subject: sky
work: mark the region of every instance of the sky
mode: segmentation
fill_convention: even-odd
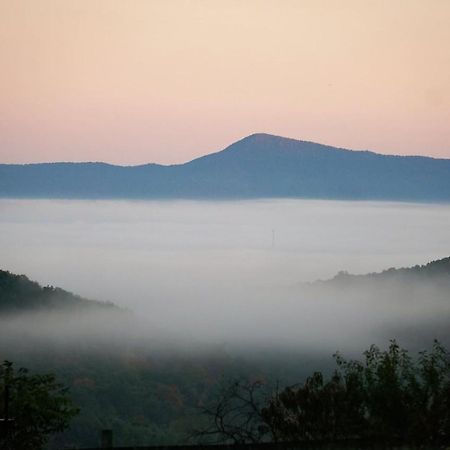
[[[165,164],[181,163],[218,150],[249,134],[263,132],[353,149],[367,149],[388,154],[416,154],[450,158],[450,4],[447,0],[238,0],[0,0],[0,163],[20,163],[54,161],[103,161],[123,165],[153,162]]]

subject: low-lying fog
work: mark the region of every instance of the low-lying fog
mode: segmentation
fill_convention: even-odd
[[[0,200],[0,268],[28,276],[42,284],[58,286],[88,298],[112,301],[133,311],[139,324],[119,336],[134,336],[146,335],[157,339],[182,337],[184,341],[224,343],[233,347],[272,346],[315,348],[318,344],[327,351],[350,348],[362,349],[372,342],[385,343],[389,337],[442,337],[450,316],[450,295],[431,284],[407,289],[395,285],[390,294],[375,287],[349,293],[318,288],[314,292],[300,283],[331,278],[341,270],[359,274],[424,263],[450,255],[450,205],[290,200],[270,200],[230,202],[150,201]],[[116,324],[104,327],[101,319],[70,323],[52,319],[46,323],[47,332],[53,335],[66,332],[72,336],[79,325],[81,335],[93,327],[113,333]],[[9,319],[8,332],[20,328],[22,322]]]

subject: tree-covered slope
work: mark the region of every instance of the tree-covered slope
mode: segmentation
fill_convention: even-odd
[[[36,282],[30,280],[24,275],[17,275],[13,274],[8,271],[0,270],[0,313],[11,312],[24,312],[40,310],[68,310],[109,309],[107,310],[118,309],[111,303],[107,303],[90,300],[88,300],[59,288],[50,286],[42,287]]]
[[[450,283],[450,257],[446,257],[438,260],[432,261],[426,264],[403,268],[390,268],[381,272],[362,275],[356,275],[345,272],[340,272],[332,280],[328,280],[328,283],[363,283],[368,281],[375,282],[386,282],[393,281],[421,283],[427,282]]]

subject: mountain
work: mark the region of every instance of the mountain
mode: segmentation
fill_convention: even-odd
[[[71,311],[116,310],[120,309],[111,303],[88,300],[59,288],[50,286],[42,287],[36,282],[30,280],[24,275],[16,275],[6,271],[0,270],[0,313],[11,313],[37,311],[53,311],[57,310]]]
[[[137,166],[116,166],[103,163],[52,163],[17,165],[0,164],[0,197],[25,198],[173,198],[201,199],[294,198],[379,200],[422,201],[450,201],[450,159],[436,159],[428,157],[383,155],[367,151],[352,151],[319,144],[264,134],[254,134],[239,141],[219,152],[204,156],[184,164],[167,166],[152,164]]]

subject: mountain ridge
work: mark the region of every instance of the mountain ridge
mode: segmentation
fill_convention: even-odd
[[[152,163],[134,166],[119,166],[101,162],[68,162],[19,165],[0,165],[0,197],[63,198],[144,198],[165,199],[169,198],[206,199],[295,198],[358,200],[441,201],[450,201],[450,159],[440,159],[422,156],[385,155],[366,150],[351,150],[261,133],[257,133],[246,137],[217,152],[205,155],[182,164],[164,165]]]
[[[325,283],[344,282],[366,280],[379,280],[393,278],[401,278],[407,281],[410,277],[432,280],[430,279],[443,278],[450,282],[450,256],[435,260],[434,260],[424,264],[417,264],[413,266],[401,267],[397,268],[393,267],[383,270],[380,272],[372,272],[364,274],[352,274],[345,271],[340,272],[332,278],[324,281],[320,280],[319,283]]]
[[[260,141],[263,139],[276,139],[309,145],[325,149],[331,149],[335,151],[339,151],[351,153],[370,154],[382,157],[395,158],[404,158],[427,159],[442,161],[450,161],[450,158],[436,157],[428,155],[415,155],[411,154],[405,155],[380,153],[373,150],[365,149],[348,149],[344,147],[335,146],[307,140],[298,139],[267,133],[260,132],[253,133],[238,140],[220,150],[202,155],[180,163],[165,164],[153,162],[148,162],[140,164],[116,164],[103,161],[94,160],[84,161],[64,161],[66,160],[28,163],[0,163],[0,166],[14,166],[18,167],[44,165],[99,165],[123,168],[136,168],[152,166],[163,167],[174,167],[186,165],[201,159],[220,154],[231,150],[237,145],[249,141]]]

